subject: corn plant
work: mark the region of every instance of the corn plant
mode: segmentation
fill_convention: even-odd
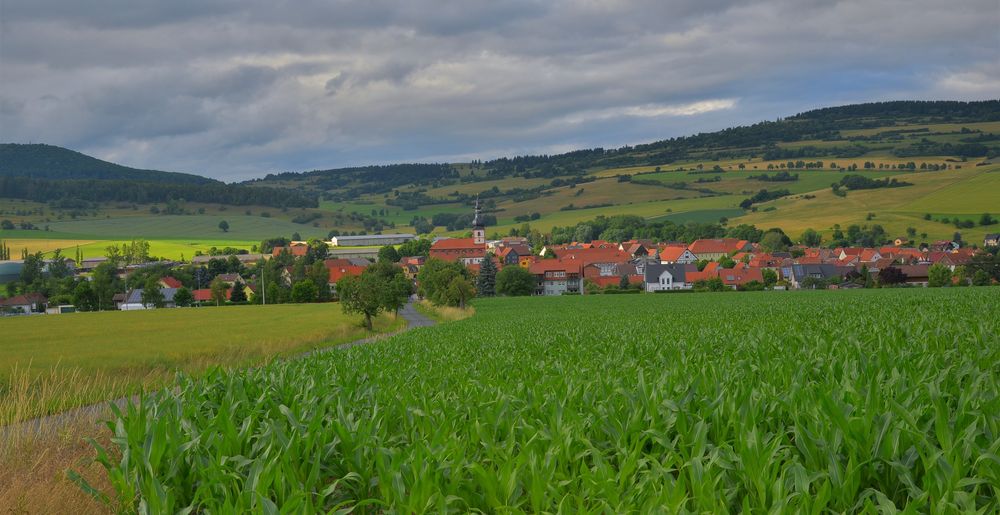
[[[114,486],[113,499],[128,510],[155,513],[183,511],[289,513],[314,512],[586,512],[911,513],[998,512],[1000,503],[1000,288],[811,292],[508,299],[480,300],[474,318],[405,333],[377,343],[243,371],[214,371],[197,379],[185,378],[121,411],[109,423],[118,452],[98,451]]]

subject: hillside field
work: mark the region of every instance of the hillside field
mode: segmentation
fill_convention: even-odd
[[[937,222],[940,218],[975,220],[985,212],[1000,217],[1000,108],[998,103],[891,103],[816,110],[782,120],[618,149],[590,149],[552,156],[517,156],[482,162],[378,167],[285,174],[243,184],[253,188],[269,188],[317,198],[318,207],[231,206],[202,202],[174,201],[148,204],[55,200],[51,202],[0,198],[0,219],[50,230],[0,232],[0,238],[10,240],[15,257],[23,249],[45,252],[80,245],[87,257],[101,255],[108,243],[136,238],[151,240],[156,255],[176,259],[213,247],[247,247],[271,237],[327,237],[332,233],[415,232],[414,219],[432,220],[437,214],[468,215],[477,194],[498,224],[487,229],[489,235],[504,235],[530,221],[531,228],[545,232],[556,226],[571,226],[596,216],[634,215],[653,220],[710,223],[725,217],[730,225],[746,223],[783,230],[795,241],[807,227],[829,237],[837,226],[881,224],[890,236],[904,236],[911,227],[922,242],[953,238],[955,225]],[[899,188],[853,191],[846,198],[834,197],[829,186],[848,173],[875,179],[891,177],[914,185]],[[739,203],[760,190],[789,190],[790,196],[754,205],[757,211],[743,211]],[[977,242],[997,228],[976,226],[959,230],[966,242]],[[799,175],[793,181],[767,181],[750,177],[783,172]],[[431,236],[465,234],[467,228],[448,232],[444,224],[434,227]],[[231,226],[227,233],[217,227],[223,219]],[[114,165],[104,162],[101,166],[115,172]]]
[[[394,512],[846,512],[993,512],[1000,508],[1000,462],[996,460],[1000,430],[1000,318],[984,316],[983,307],[1000,304],[1000,288],[917,289],[519,298],[478,300],[473,318],[408,332],[371,345],[250,370],[213,372],[150,395],[117,417],[116,452],[131,458],[103,462],[117,480],[115,497],[129,509],[141,502],[153,511],[255,511],[277,506],[293,512],[372,507]]]
[[[3,344],[0,348],[0,425],[16,420],[122,396],[140,389],[162,385],[178,371],[193,373],[214,365],[235,366],[255,363],[272,357],[291,355],[364,337],[359,317],[344,315],[338,303],[242,306],[78,313],[55,316],[0,317]],[[377,320],[376,331],[391,331],[404,323],[389,316]]]

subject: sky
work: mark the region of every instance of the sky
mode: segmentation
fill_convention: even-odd
[[[295,0],[0,0],[0,142],[56,144],[129,166],[196,173],[232,182],[271,173],[384,163],[461,161],[641,143],[787,116],[813,108],[872,101],[911,99],[974,100],[1000,97],[1000,0],[770,0],[753,2],[713,0]]]

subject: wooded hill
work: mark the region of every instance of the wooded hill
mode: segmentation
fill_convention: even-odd
[[[101,160],[65,148],[42,144],[0,144],[0,197],[31,200],[41,202],[80,200],[95,202],[113,201],[118,202],[147,203],[181,200],[236,205],[256,205],[280,207],[317,207],[316,196],[287,189],[234,185],[193,174],[136,169]]]
[[[524,155],[471,163],[472,174],[459,174],[460,165],[436,164],[411,164],[326,170],[270,175],[254,183],[311,188],[334,200],[347,200],[361,194],[385,193],[407,185],[439,185],[443,182],[477,182],[509,177],[550,178],[585,175],[603,169],[671,164],[679,161],[741,159],[795,159],[804,157],[855,158],[879,149],[899,158],[946,155],[967,158],[992,158],[1000,156],[1000,136],[969,131],[955,141],[936,141],[928,129],[906,129],[912,125],[977,123],[1000,121],[1000,100],[969,102],[947,101],[900,101],[860,104],[826,108],[800,113],[786,118],[689,136],[666,139],[652,143],[609,149],[600,148],[584,149],[557,155]],[[851,133],[899,125],[899,131],[883,131],[870,135]],[[783,146],[794,142],[815,142],[815,145]]]

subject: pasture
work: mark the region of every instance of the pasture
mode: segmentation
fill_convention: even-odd
[[[364,337],[359,317],[343,315],[339,303],[259,306],[206,307],[123,312],[117,311],[60,315],[0,318],[0,425],[19,420],[121,396],[164,384],[178,371],[197,373],[211,366],[238,366],[261,362],[274,357],[291,355]],[[388,331],[399,327],[402,322],[389,316],[377,320],[376,331]]]
[[[375,344],[249,370],[213,371],[200,378],[183,378],[116,415],[112,457],[101,459],[112,479],[111,502],[129,511],[141,507],[152,512],[302,512],[373,509],[390,512],[826,512],[994,512],[1000,508],[1000,439],[1000,319],[983,313],[983,308],[1000,304],[1000,288],[959,288],[493,299],[477,301],[473,318],[409,332]]]

